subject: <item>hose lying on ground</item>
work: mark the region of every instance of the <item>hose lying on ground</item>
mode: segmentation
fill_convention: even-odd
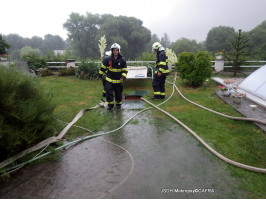
[[[182,126],[187,127],[186,129],[190,132],[191,131],[193,132],[192,134],[207,148],[217,156],[223,160],[231,164],[248,170],[257,172],[266,173],[266,169],[254,167],[235,162],[223,156],[210,147],[208,144],[203,141],[200,137],[185,125],[181,122],[168,113],[171,118],[173,117],[173,119],[179,123],[180,122]],[[123,125],[116,129],[108,132],[91,135],[85,137],[63,145],[55,149],[55,150],[59,150],[66,147],[67,146],[75,144],[84,140],[112,133],[122,128],[132,119],[137,115],[149,109],[151,109],[151,107],[142,110],[137,113],[127,120]],[[174,88],[177,88],[176,89],[182,97],[195,105],[210,111],[217,114],[219,113],[212,110],[199,105],[185,98],[178,89],[175,84],[176,78],[176,74],[174,83],[169,83],[173,85],[173,89],[172,93],[168,99],[161,103],[157,106],[156,107],[158,110],[158,107],[166,102],[173,96],[174,92]],[[86,110],[94,109],[95,108],[99,106],[98,104],[97,106],[87,109],[82,109],[78,114],[62,131],[62,132],[58,135],[63,137],[61,133],[63,132],[65,134],[70,127],[81,117]],[[22,166],[33,161],[43,157],[51,153],[52,152],[48,152],[41,155],[30,160],[15,166],[8,169],[8,171]],[[229,117],[232,119],[236,119],[252,121],[256,120],[256,122],[258,122],[262,120],[260,120],[249,118],[243,118],[228,116]],[[155,105],[152,104],[143,98],[141,98],[141,99],[154,107]],[[219,114],[227,118],[227,115],[225,115],[221,113],[220,112]],[[0,164],[0,169],[2,169],[1,164],[9,160],[9,159]],[[265,122],[262,121],[264,124]],[[5,166],[8,165],[7,163]],[[206,144],[207,146],[204,145]],[[216,152],[217,154],[214,153]],[[11,163],[10,161],[9,164]]]
[[[259,123],[264,124],[266,125],[266,121],[264,121],[257,119],[253,118],[237,117],[230,116],[216,111],[210,109],[200,105],[186,98],[179,90],[175,84],[174,86],[181,97],[192,104],[208,111],[224,117],[231,119],[238,120],[251,121]]]
[[[112,133],[122,128],[132,119],[139,114],[147,110],[152,109],[152,107],[148,107],[150,108],[145,108],[142,110],[138,112],[128,119],[124,124],[117,128],[113,130],[104,133],[100,133],[86,136],[86,137],[79,139],[76,140],[68,143],[56,148],[55,151],[60,150],[70,145],[73,145],[80,142],[91,138],[100,136]],[[76,121],[83,115],[85,111],[94,109],[95,108],[99,107],[99,105],[97,105],[93,107],[88,109],[82,109],[76,116],[61,132],[58,137],[60,136],[62,138],[66,133],[71,126],[73,126]],[[37,145],[41,146],[40,144],[49,139],[49,138],[42,142],[29,149],[25,150],[18,154],[0,163],[0,169],[4,167],[18,159],[17,157],[20,156],[19,158],[23,157],[22,153],[24,152],[24,155],[26,155],[30,149],[31,149],[35,147],[35,150],[37,150],[36,147]],[[8,168],[6,174],[12,170],[18,168],[41,158],[48,155],[53,152],[47,152],[45,153],[40,155],[22,163],[12,167]],[[172,94],[163,102],[157,105],[159,106],[165,103],[172,98],[172,97],[174,93],[174,87],[176,79],[176,73],[175,76],[174,83],[169,83],[173,85]],[[48,143],[51,144],[52,142]],[[42,145],[43,146],[39,148],[41,148],[44,146]]]
[[[187,126],[176,118],[167,112],[161,109],[157,106],[153,104],[147,100],[142,97],[141,96],[141,100],[147,103],[152,106],[158,110],[162,112],[177,122],[188,131],[202,144],[210,151],[218,157],[228,163],[235,166],[251,171],[263,173],[266,173],[266,169],[264,168],[259,168],[251,166],[246,165],[241,163],[236,162],[227,158],[216,151],[211,147],[201,138],[193,131]]]
[[[98,199],[104,198],[107,194],[111,193],[120,186],[129,178],[133,171],[135,164],[133,157],[129,151],[123,147],[110,141],[105,139],[101,137],[100,138],[100,139],[115,146],[116,146],[121,149],[127,153],[131,160],[131,167],[129,172],[121,182],[110,189],[106,192],[103,193]],[[75,125],[73,125],[73,126],[81,129],[93,134],[97,134],[92,131],[83,127]],[[68,124],[68,123],[58,119],[57,120],[61,122],[61,123]]]
[[[48,145],[58,141],[61,140],[66,133],[77,120],[83,115],[85,111],[94,109],[95,108],[99,107],[99,105],[97,105],[95,106],[90,108],[84,109],[82,109],[68,125],[62,130],[58,136],[54,136],[50,137],[35,145],[15,155],[0,163],[0,169],[10,164],[16,160],[26,155],[27,154],[42,148]]]

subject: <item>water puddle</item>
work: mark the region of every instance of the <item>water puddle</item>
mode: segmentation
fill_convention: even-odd
[[[165,116],[154,115],[155,110],[150,110],[139,115],[123,128],[111,134],[85,141],[68,150],[66,154],[57,162],[45,163],[34,166],[30,169],[24,169],[18,172],[10,182],[1,188],[0,198],[75,198],[127,198],[235,198],[244,197],[245,192],[241,191],[237,188],[237,180],[231,177],[229,173],[224,169],[226,164],[218,159],[208,151],[188,133],[185,130]],[[119,114],[115,112],[109,114],[114,115],[113,120],[114,123],[110,126],[104,126],[102,131],[108,131],[118,127],[138,111],[134,110],[122,110]],[[196,190],[196,193],[187,193],[180,190]]]
[[[136,90],[134,91],[133,91],[125,96],[125,99],[122,105],[122,109],[129,110],[141,109],[145,108],[145,103],[139,99],[144,96],[148,93],[148,91],[142,90]]]

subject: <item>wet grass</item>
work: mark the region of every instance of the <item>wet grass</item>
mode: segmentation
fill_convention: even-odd
[[[266,137],[262,130],[258,128],[250,122],[235,121],[218,116],[203,110],[185,101],[175,92],[174,97],[161,107],[179,119],[193,130],[218,152],[231,159],[245,164],[260,167],[266,167],[266,150],[265,145]],[[54,101],[57,105],[54,113],[55,117],[66,122],[70,122],[81,109],[94,106],[99,103],[102,93],[102,84],[100,80],[89,81],[87,80],[80,80],[75,77],[64,77],[53,76],[42,78],[42,84],[54,92]],[[225,103],[215,94],[216,84],[211,81],[206,87],[192,88],[186,87],[178,78],[177,85],[181,91],[188,99],[214,110],[233,116],[242,116],[233,107]],[[265,198],[266,175],[251,172],[227,165],[227,169],[231,174],[239,180],[239,189],[243,189],[248,191],[249,196],[243,196],[243,198]],[[102,131],[104,126],[105,131],[118,127],[114,122],[113,113],[108,112],[104,109],[94,109],[96,110],[87,111],[84,115],[76,124],[89,129],[95,132]],[[144,97],[148,99],[153,95],[151,80],[126,80],[124,87],[124,94],[128,94],[134,90],[146,90],[150,92]],[[82,130],[75,127],[72,127],[67,134],[66,138],[70,140],[78,136],[87,134]],[[157,120],[168,118],[157,111],[153,110],[153,114]],[[166,84],[167,89],[165,95],[169,96],[173,90],[170,85]],[[64,124],[58,123],[57,127],[58,133],[64,128]],[[170,76],[167,80],[173,81],[174,76]],[[157,101],[152,101],[156,104],[162,102],[162,100]],[[131,122],[133,124],[139,122],[136,120]]]

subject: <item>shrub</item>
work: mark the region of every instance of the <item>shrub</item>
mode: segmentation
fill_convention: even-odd
[[[53,135],[54,135],[54,120],[52,116],[55,106],[55,105],[50,102],[52,97],[50,92],[43,89],[43,88],[39,82],[39,78],[35,78],[11,67],[7,68],[0,66],[0,153],[0,162],[28,148]]]
[[[46,60],[44,58],[36,56],[37,55],[24,55],[23,58],[27,63],[29,68],[36,71],[37,69],[41,68],[45,68],[46,66]]]
[[[156,55],[154,53],[144,52],[135,60],[142,61],[155,61],[156,59]]]
[[[59,76],[72,76],[76,75],[76,69],[72,67],[67,68],[61,69],[59,71]]]
[[[80,79],[88,79],[92,80],[100,78],[99,77],[99,64],[97,63],[92,62],[88,63],[87,61],[83,60],[79,66],[77,70],[77,77]]]
[[[53,75],[53,74],[52,70],[48,69],[48,68],[45,69],[40,71],[41,76],[45,77],[43,76],[49,76]]]
[[[211,76],[212,69],[211,68],[211,59],[207,52],[199,51],[196,55],[192,53],[188,52],[184,52],[179,55],[178,58],[177,71],[181,72],[180,73],[180,78],[186,80],[190,84],[194,86],[200,86],[205,80]]]

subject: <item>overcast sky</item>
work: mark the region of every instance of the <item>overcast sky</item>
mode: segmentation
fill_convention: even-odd
[[[0,2],[0,34],[6,35],[10,33],[16,33],[24,37],[31,37],[35,35],[42,37],[46,34],[60,35],[63,39],[67,39],[67,31],[62,27],[72,12],[75,12],[84,15],[88,12],[95,14],[104,14],[108,13],[117,16],[122,15],[135,17],[143,21],[143,25],[162,38],[164,31],[169,35],[171,42],[183,37],[191,39],[195,39],[199,42],[205,40],[208,32],[212,27],[216,27],[220,25],[234,27],[236,30],[241,29],[245,31],[249,31],[266,19],[266,0],[134,0],[42,0],[5,0]]]

